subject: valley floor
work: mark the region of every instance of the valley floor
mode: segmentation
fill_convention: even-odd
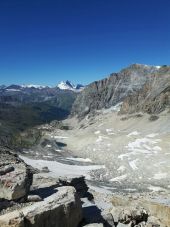
[[[39,145],[29,150],[24,150],[20,157],[28,164],[41,170],[46,166],[49,171],[43,173],[44,176],[58,178],[68,176],[74,177],[84,175],[91,192],[95,199],[95,205],[85,198],[83,201],[83,207],[88,210],[94,209],[93,215],[97,214],[96,208],[104,212],[109,211],[113,206],[114,202],[122,204],[126,199],[143,205],[161,220],[166,220],[169,224],[170,192],[170,115],[166,112],[162,113],[156,121],[150,121],[148,115],[135,115],[121,116],[111,109],[98,112],[94,117],[88,117],[80,122],[75,118],[71,118],[63,121],[63,125],[67,127],[68,130],[59,129],[53,125],[45,125],[41,126],[44,135]]]
[[[54,176],[79,175],[84,175],[88,181],[89,185],[97,190],[102,190],[107,193],[111,192],[121,195],[125,195],[137,197],[151,198],[162,201],[166,200],[169,205],[170,203],[170,115],[165,112],[160,115],[158,120],[154,121],[150,121],[148,115],[137,115],[119,116],[115,110],[101,111],[94,117],[88,117],[80,122],[76,118],[68,119],[62,123],[70,128],[70,130],[61,130],[49,125],[42,126],[44,133],[44,139],[46,142],[44,146],[40,145],[34,149],[30,150],[24,150],[22,157],[26,163],[40,169],[45,166],[49,167],[50,173],[49,174]]]

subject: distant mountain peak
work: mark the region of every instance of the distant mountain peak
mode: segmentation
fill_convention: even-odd
[[[31,84],[25,85],[27,84],[24,84],[20,86],[23,88],[31,88],[42,89],[47,87],[48,86],[39,85]]]
[[[80,91],[84,88],[84,86],[80,84],[75,85],[71,82],[67,80],[65,81],[61,81],[57,86],[59,89],[64,90]]]

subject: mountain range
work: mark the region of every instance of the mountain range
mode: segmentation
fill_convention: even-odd
[[[32,127],[55,120],[62,120],[68,118],[70,114],[79,118],[82,119],[87,115],[96,115],[98,110],[111,108],[117,106],[120,108],[119,114],[130,114],[144,112],[152,115],[156,115],[170,107],[170,66],[153,66],[138,64],[133,64],[121,70],[120,72],[111,74],[106,78],[102,80],[93,82],[85,87],[79,84],[75,85],[68,81],[59,83],[58,85],[54,87],[35,85],[20,85],[0,86],[0,128],[1,142],[6,143],[11,136]]]
[[[18,85],[14,84],[8,86],[2,85],[0,85],[0,91],[1,93],[14,92],[32,92],[36,90],[58,90],[56,89],[65,90],[70,90],[76,92],[81,92],[79,91],[83,90],[84,86],[80,84],[75,85],[71,82],[67,80],[65,81],[61,81],[58,85],[53,87],[49,86],[39,85],[31,84],[25,85],[27,84],[22,85]]]

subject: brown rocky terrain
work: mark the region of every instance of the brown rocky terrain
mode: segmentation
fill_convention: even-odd
[[[103,108],[108,108],[122,102],[120,113],[125,114],[125,113],[146,112],[150,114],[154,114],[162,112],[165,108],[169,108],[170,104],[170,67],[168,66],[157,67],[137,64],[134,64],[124,69],[118,73],[111,74],[108,78],[98,81],[93,82],[83,90],[74,103],[72,110],[72,115],[76,115],[80,118],[82,118],[89,113],[93,113],[94,111],[99,110]]]

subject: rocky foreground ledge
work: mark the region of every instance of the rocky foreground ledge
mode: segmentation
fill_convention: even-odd
[[[85,181],[84,177],[68,177],[56,179],[45,175],[44,172],[48,172],[48,168],[45,168],[41,171],[34,169],[26,164],[16,155],[7,149],[1,148],[0,151],[1,158],[0,159],[0,227],[80,227],[84,226],[99,227],[136,227],[170,227],[170,206],[146,200],[136,199],[135,198],[129,199],[122,197],[118,197],[110,193],[108,197],[104,192],[97,192],[91,189],[89,189]],[[111,206],[106,205],[111,204]]]

